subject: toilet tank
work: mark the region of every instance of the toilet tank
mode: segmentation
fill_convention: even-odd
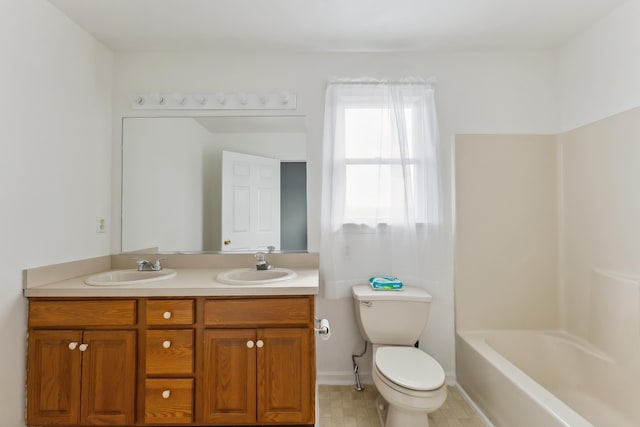
[[[404,286],[402,290],[390,291],[373,290],[368,284],[352,287],[357,322],[362,336],[372,344],[397,345],[412,345],[417,341],[428,322],[430,310],[431,295],[423,289]]]

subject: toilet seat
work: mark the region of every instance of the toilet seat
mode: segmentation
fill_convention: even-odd
[[[379,347],[375,353],[374,363],[379,373],[392,384],[411,390],[418,391],[431,391],[439,389],[444,385],[445,377],[444,371],[437,361],[429,355],[418,348],[410,347],[399,347],[387,346],[389,347]]]

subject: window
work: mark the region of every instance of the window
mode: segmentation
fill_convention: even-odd
[[[406,159],[402,159],[397,129],[397,120],[392,110],[381,106],[349,107],[344,108],[345,134],[345,192],[344,223],[393,223],[401,221],[407,206],[406,197],[411,199],[408,205],[413,206],[413,214],[416,221],[422,223],[426,221],[426,214],[424,204],[418,203],[421,183],[424,181],[423,166],[412,148],[412,143],[407,144]],[[407,141],[412,141],[414,137],[413,120],[413,108],[405,108],[403,116]]]
[[[353,91],[338,94],[335,100],[337,104],[334,134],[334,174],[340,178],[334,181],[334,193],[342,196],[338,218],[333,218],[343,224],[396,224],[408,221],[421,224],[438,222],[438,218],[435,199],[437,195],[437,177],[435,173],[435,122],[429,122],[428,108],[429,103],[424,91],[413,85],[393,87],[395,94],[383,93],[378,85],[360,85]]]

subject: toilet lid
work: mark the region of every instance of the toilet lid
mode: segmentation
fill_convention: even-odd
[[[375,354],[375,363],[378,371],[391,381],[400,386],[414,390],[421,391],[428,391],[440,388],[444,383],[445,377],[443,369],[436,360],[426,353],[414,347],[380,347]]]

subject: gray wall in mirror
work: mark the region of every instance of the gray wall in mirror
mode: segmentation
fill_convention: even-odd
[[[306,162],[283,162],[281,165],[281,249],[285,251],[299,251],[307,249],[307,214],[306,207],[307,203],[306,192]]]
[[[139,117],[123,119],[122,166],[122,252],[156,247],[160,252],[215,252],[221,250],[221,182],[222,150],[279,159],[287,177],[281,179],[281,187],[285,191],[281,205],[281,220],[286,226],[281,228],[282,251],[306,251],[306,119],[302,116],[268,116],[239,117],[218,116],[214,117]]]

